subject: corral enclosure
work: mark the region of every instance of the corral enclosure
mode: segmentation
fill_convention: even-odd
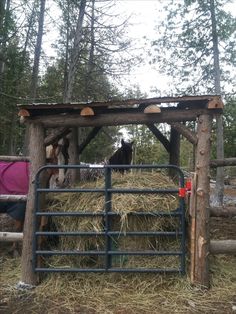
[[[45,164],[44,132],[46,128],[64,127],[62,132],[66,132],[65,128],[73,128],[70,146],[71,146],[70,164],[77,164],[78,151],[75,127],[89,126],[94,128],[88,137],[93,138],[101,127],[107,125],[146,124],[164,146],[169,154],[169,164],[179,165],[180,134],[184,136],[195,146],[196,156],[194,186],[192,192],[190,214],[193,218],[191,237],[191,280],[209,286],[209,272],[208,267],[209,241],[206,221],[209,214],[209,179],[211,127],[213,115],[222,113],[223,104],[220,96],[200,96],[169,97],[146,99],[134,99],[121,101],[81,103],[59,104],[43,104],[19,105],[21,120],[29,124],[30,132],[30,146],[31,174],[33,178],[40,166]],[[22,266],[23,281],[35,282],[36,278],[32,268],[31,254],[32,250],[32,224],[34,213],[34,186],[30,187],[26,216],[27,228],[24,233],[25,240],[23,250],[26,260]],[[159,131],[155,124],[162,122],[170,123],[171,128],[170,141]],[[197,133],[191,131],[183,124],[187,121],[198,121]],[[76,171],[71,172],[73,182],[76,178]],[[198,239],[201,239],[201,245],[197,244]]]

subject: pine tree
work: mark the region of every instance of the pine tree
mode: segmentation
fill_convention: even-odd
[[[167,20],[160,25],[160,29],[164,30],[164,34],[160,39],[153,43],[157,54],[156,60],[160,62],[164,71],[171,75],[176,83],[176,92],[181,94],[212,93],[219,95],[223,93],[226,87],[224,83],[229,83],[229,73],[227,69],[236,65],[236,50],[235,46],[236,38],[236,19],[224,10],[225,1],[221,0],[185,0],[183,4],[172,1],[168,9]],[[223,168],[218,168],[216,180],[216,192],[214,200],[214,205],[223,205],[223,190],[224,172]],[[223,121],[221,116],[217,118],[217,158],[224,159],[223,134]],[[168,50],[167,54],[162,54],[163,50]]]

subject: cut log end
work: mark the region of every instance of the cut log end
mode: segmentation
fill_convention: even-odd
[[[220,98],[216,97],[214,98],[210,101],[208,103],[207,108],[210,109],[223,109],[224,107],[223,101]]]
[[[90,107],[86,107],[82,109],[80,113],[81,116],[94,116],[94,112],[92,108]]]
[[[160,107],[159,107],[156,105],[151,105],[149,106],[144,109],[144,113],[149,113],[147,114],[152,113],[160,113],[161,111]]]
[[[30,114],[28,110],[24,109],[20,109],[18,113],[18,116],[22,117],[26,117],[30,116]]]

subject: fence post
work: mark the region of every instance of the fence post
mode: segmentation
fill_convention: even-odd
[[[45,165],[45,161],[46,157],[45,155],[44,136],[44,129],[42,125],[38,124],[30,123],[29,128],[29,143],[30,161],[31,159],[30,167],[30,171],[29,190],[28,194],[26,210],[24,226],[23,244],[22,255],[22,267],[21,278],[22,282],[27,284],[34,285],[37,283],[37,277],[33,270],[33,233],[35,196],[34,185],[35,176],[37,171],[41,166]]]
[[[195,224],[194,267],[193,266],[194,272],[192,280],[192,283],[201,285],[208,288],[210,284],[209,277],[209,263],[208,261],[209,249],[209,195],[210,191],[209,176],[210,154],[211,140],[211,133],[212,117],[209,115],[200,115],[198,121],[198,127],[197,134],[198,140],[196,150],[196,165],[195,163],[196,181],[195,210]]]

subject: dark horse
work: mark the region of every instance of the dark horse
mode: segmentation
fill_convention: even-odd
[[[110,165],[130,165],[132,160],[132,156],[133,150],[132,145],[133,147],[133,142],[129,143],[130,142],[125,142],[122,138],[121,143],[121,147],[110,157],[109,162]],[[115,171],[118,171],[123,174],[125,169],[117,167],[118,168],[114,168]]]

